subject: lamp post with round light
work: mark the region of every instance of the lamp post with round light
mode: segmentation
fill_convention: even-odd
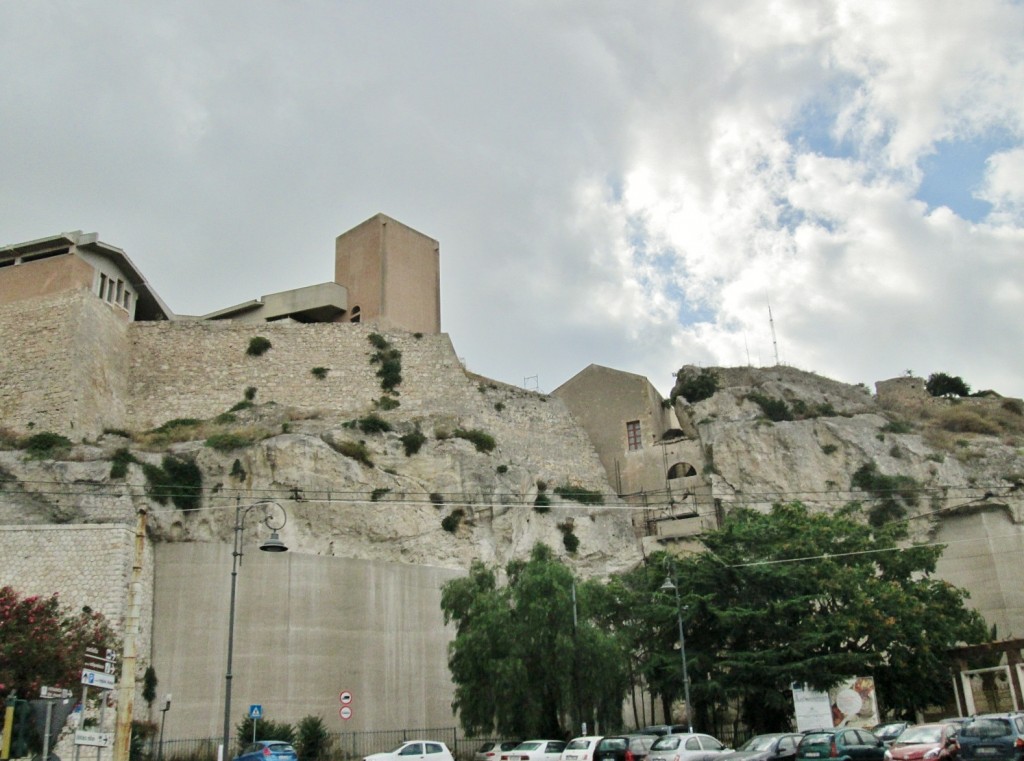
[[[243,554],[243,528],[245,518],[252,509],[263,508],[263,517],[261,521],[271,530],[271,536],[259,546],[259,550],[274,553],[286,552],[288,548],[280,539],[278,532],[286,524],[287,514],[279,503],[268,500],[263,500],[247,507],[237,504],[236,509],[232,562],[228,639],[223,736],[222,761],[227,761],[230,736],[233,649],[237,576]],[[280,511],[281,517],[279,525],[274,524],[272,507]]]
[[[671,589],[674,593],[677,611],[677,618],[680,642],[681,661],[684,690],[684,704],[686,715],[687,729],[689,733],[693,732],[691,713],[690,690],[685,649],[685,637],[682,616],[683,607],[680,603],[676,572],[673,566],[672,577],[667,577],[659,589],[667,591]]]

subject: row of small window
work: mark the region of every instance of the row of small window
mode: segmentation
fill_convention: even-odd
[[[99,282],[99,296],[106,301],[122,307],[126,310],[130,311],[132,294],[125,286],[124,281],[120,279],[116,279],[109,277],[104,273],[100,273]]]

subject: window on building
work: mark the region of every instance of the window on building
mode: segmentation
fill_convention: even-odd
[[[355,323],[359,323],[361,320],[361,311],[359,306],[353,306],[350,313],[350,322]]]
[[[632,451],[641,449],[642,445],[640,427],[640,421],[629,421],[626,425],[628,450]]]
[[[106,289],[107,279],[106,274],[100,273],[99,278],[99,287],[98,291],[99,295],[102,299],[106,299]]]

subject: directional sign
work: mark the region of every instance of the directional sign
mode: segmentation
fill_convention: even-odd
[[[111,690],[115,688],[116,682],[114,675],[83,668],[81,680],[82,684],[103,689]]]
[[[97,660],[90,657],[86,656],[84,663],[84,668],[91,670],[110,674],[114,674],[116,671],[116,663],[104,660]]]
[[[346,720],[351,719],[353,712],[351,706],[346,705],[341,707],[339,711],[339,715],[341,719]]]
[[[85,649],[85,654],[86,658],[90,658],[112,662],[116,662],[118,659],[118,654],[115,650],[108,648],[101,648],[94,646],[87,646]]]
[[[67,699],[72,697],[72,690],[53,687],[43,686],[40,689],[40,699]]]
[[[78,730],[75,734],[75,744],[100,747],[112,747],[114,734],[110,732],[100,732],[84,730]]]
[[[250,705],[249,710],[248,717],[252,719],[258,719],[262,718],[262,706],[258,704]]]

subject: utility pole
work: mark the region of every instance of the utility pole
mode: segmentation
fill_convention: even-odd
[[[136,689],[136,642],[139,630],[140,604],[145,547],[146,519],[146,509],[139,509],[135,537],[135,550],[131,578],[128,589],[127,612],[123,646],[121,675],[116,712],[115,739],[113,754],[113,761],[129,761],[134,701]]]

